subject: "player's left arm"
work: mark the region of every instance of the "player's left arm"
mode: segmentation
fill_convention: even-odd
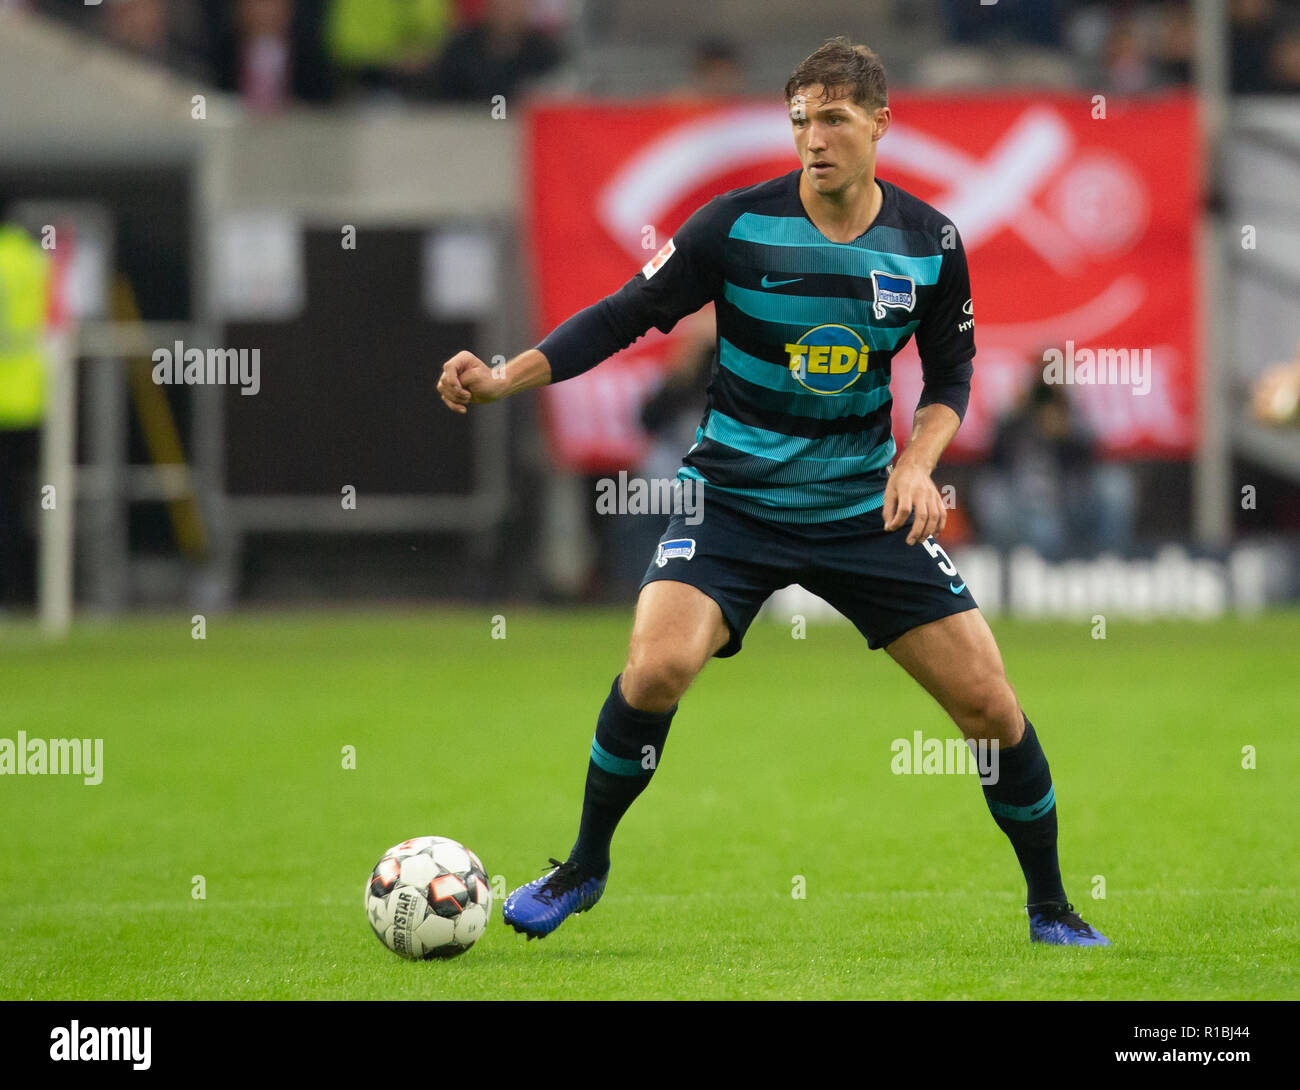
[[[887,482],[882,513],[886,531],[898,530],[914,515],[906,543],[912,545],[942,531],[946,524],[946,506],[931,476],[941,456],[959,428],[968,403],[975,350],[973,308],[967,262],[959,236],[954,228],[944,233],[953,243],[945,252],[936,289],[915,333],[922,364],[924,386],[913,421],[912,433]]]
[[[946,508],[931,475],[942,453],[959,428],[961,418],[945,404],[919,406],[914,416],[912,433],[887,482],[883,508],[884,528],[888,531],[897,530],[905,524],[909,515],[915,516],[907,537],[907,544],[912,545],[933,534],[941,533],[946,524]]]

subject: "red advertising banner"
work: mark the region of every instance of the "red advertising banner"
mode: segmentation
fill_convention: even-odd
[[[877,173],[940,209],[961,231],[971,271],[977,350],[970,406],[949,456],[970,459],[987,452],[997,422],[1033,376],[1050,364],[1071,383],[1071,395],[1108,455],[1189,458],[1196,446],[1199,390],[1195,247],[1200,187],[1194,101],[1184,95],[1105,103],[1104,118],[1089,96],[894,96],[894,123],[879,145]],[[534,103],[526,120],[530,236],[538,301],[538,340],[570,315],[620,287],[658,251],[691,212],[717,194],[798,168],[788,117],[781,104],[577,103]],[[560,466],[600,474],[637,465],[647,446],[637,415],[670,358],[672,336],[654,330],[589,373],[543,390],[549,449]],[[892,364],[895,436],[904,441],[921,387],[920,360],[912,344]]]

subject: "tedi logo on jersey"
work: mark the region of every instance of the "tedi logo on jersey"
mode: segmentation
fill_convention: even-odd
[[[887,273],[873,269],[870,274],[875,292],[874,315],[876,319],[884,319],[887,308],[899,308],[911,313],[915,304],[915,283],[912,277]]]
[[[849,327],[837,324],[827,324],[808,330],[797,342],[785,344],[790,374],[806,389],[819,394],[836,394],[850,387],[869,366],[869,347],[856,332]]]

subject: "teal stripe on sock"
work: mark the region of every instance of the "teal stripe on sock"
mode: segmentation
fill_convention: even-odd
[[[1015,806],[1002,803],[992,800],[988,800],[988,806],[995,816],[1023,822],[1037,820],[1051,810],[1055,803],[1053,784],[1040,801],[1028,806]]]
[[[590,756],[592,761],[603,770],[611,774],[623,776],[640,776],[646,771],[638,760],[621,758],[614,756],[604,749],[593,736],[591,752]]]

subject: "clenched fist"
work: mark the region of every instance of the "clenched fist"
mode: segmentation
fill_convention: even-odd
[[[504,397],[508,391],[508,380],[503,373],[496,373],[474,354],[466,350],[458,353],[444,364],[441,376],[437,384],[437,391],[449,409],[464,414],[469,404],[487,404]]]

